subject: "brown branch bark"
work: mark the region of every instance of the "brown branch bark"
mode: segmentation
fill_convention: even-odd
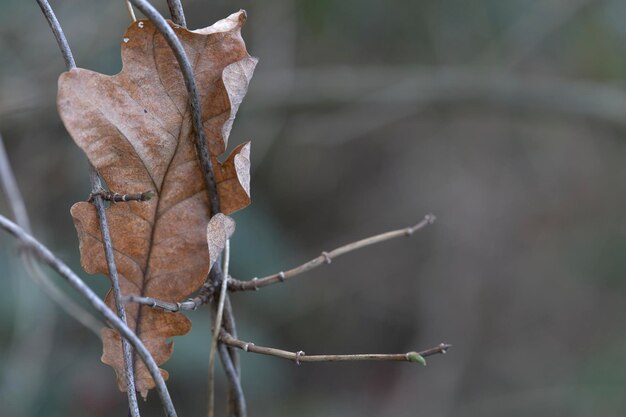
[[[294,361],[298,364],[306,362],[327,362],[350,361],[399,361],[416,362],[426,364],[419,357],[423,358],[438,354],[445,354],[452,345],[446,343],[442,343],[432,348],[419,352],[413,351],[404,353],[392,354],[350,354],[328,355],[306,355],[304,351],[300,351],[294,352],[270,347],[258,346],[251,342],[246,342],[235,338],[231,335],[223,331],[220,335],[220,339],[226,344],[243,350],[249,352],[273,356]]]
[[[255,278],[251,280],[245,281],[230,279],[228,285],[230,291],[257,290],[260,288],[285,281],[306,272],[325,264],[330,264],[332,260],[342,255],[367,246],[383,242],[392,239],[404,236],[410,236],[415,232],[434,222],[436,218],[431,214],[427,214],[423,220],[414,226],[396,230],[369,237],[340,247],[328,252],[324,252],[316,258],[297,267],[261,278]]]

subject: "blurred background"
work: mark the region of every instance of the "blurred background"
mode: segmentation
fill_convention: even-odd
[[[251,416],[464,416],[626,416],[626,88],[626,3],[619,0],[481,0],[471,1],[333,0],[198,1],[183,1],[189,28],[201,28],[244,7],[249,12],[244,34],[250,53],[261,59],[231,135],[229,147],[252,140],[252,205],[234,216],[239,224],[233,242],[233,275],[244,280],[292,267],[340,244],[417,222],[432,211],[438,222],[406,240],[395,240],[354,253],[282,285],[232,296],[241,339],[261,344],[313,353],[401,352],[425,349],[444,341],[454,345],[448,355],[429,358],[427,368],[402,363],[295,364],[275,358],[243,353],[243,383]],[[65,67],[52,35],[35,1],[0,0],[0,129],[31,217],[34,233],[102,295],[108,287],[105,277],[86,275],[79,266],[77,239],[68,208],[89,194],[87,162],[65,131],[55,110],[56,80]],[[100,340],[55,305],[29,278],[17,255],[17,243],[3,232],[0,236],[0,402],[3,416],[126,416],[126,398],[116,388],[112,369],[100,363]],[[120,41],[130,20],[123,1],[59,0],[52,2],[79,66],[112,75],[120,70]],[[180,416],[205,416],[209,329],[207,309],[189,313],[195,326],[188,336],[175,339],[174,357],[164,366],[170,373],[169,385]],[[142,406],[144,415],[161,415],[155,393]],[[79,302],[73,291],[49,271],[53,281]],[[10,215],[6,195],[0,195],[0,214]],[[156,4],[166,14],[165,1]]]

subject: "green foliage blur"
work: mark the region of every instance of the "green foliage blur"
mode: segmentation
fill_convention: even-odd
[[[296,364],[275,358],[242,354],[242,377],[251,416],[513,417],[517,416],[622,417],[626,414],[626,192],[626,3],[618,0],[478,0],[474,1],[331,0],[183,1],[190,29],[204,27],[243,7],[249,14],[244,34],[250,53],[261,60],[231,135],[229,148],[251,139],[253,205],[235,215],[237,230],[232,242],[232,275],[244,280],[290,268],[338,245],[376,233],[413,224],[432,211],[438,222],[407,240],[396,240],[352,254],[282,285],[232,296],[241,339],[259,344],[314,353],[395,353],[428,348],[446,341],[454,346],[447,355],[429,358],[427,368],[406,363]],[[64,130],[55,109],[56,79],[66,69],[53,37],[35,1],[0,0],[0,128],[36,234],[103,296],[108,288],[106,277],[86,275],[79,266],[77,240],[68,208],[89,194],[86,160]],[[126,416],[126,397],[116,389],[113,371],[100,362],[100,340],[48,300],[24,271],[15,241],[0,232],[0,415],[11,417]],[[112,75],[120,70],[120,43],[129,20],[124,1],[58,0],[52,2],[79,66]],[[207,367],[210,338],[209,312],[202,308],[189,314],[194,324],[190,334],[176,339],[173,358],[163,366],[170,372],[169,386],[180,416],[206,416]],[[154,392],[141,407],[144,416],[162,415]],[[11,216],[6,195],[0,193],[0,213]],[[78,300],[74,292],[50,272],[61,288]],[[154,4],[165,14],[168,10],[163,0]],[[224,398],[224,384],[220,378],[218,399]]]

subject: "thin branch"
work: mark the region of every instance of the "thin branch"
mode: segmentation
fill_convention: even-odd
[[[26,269],[36,283],[40,285],[44,292],[68,314],[90,330],[99,338],[102,325],[94,316],[82,307],[56,286],[48,276],[38,267],[29,251],[24,251],[22,254],[22,259]],[[27,211],[20,191],[17,185],[4,145],[1,133],[0,135],[0,179],[12,211],[18,225],[28,233],[31,233],[30,223]]]
[[[192,67],[181,43],[174,31],[160,13],[146,0],[130,0],[143,14],[151,20],[162,35],[172,50],[179,64],[184,79],[188,94],[192,112],[192,121],[197,140],[195,141],[196,148],[200,161],[209,195],[211,215],[214,215],[220,212],[219,196],[217,192],[217,187],[213,168],[208,151],[207,141],[204,129],[202,123],[202,111],[194,75]]]
[[[442,343],[435,347],[419,352],[414,351],[396,354],[354,354],[332,355],[306,355],[304,351],[293,352],[269,347],[258,346],[251,342],[246,342],[235,338],[226,332],[222,331],[220,335],[220,340],[226,344],[243,350],[249,352],[273,356],[294,361],[298,364],[305,362],[327,362],[350,361],[394,361],[423,362],[419,359],[438,354],[445,354],[451,346],[450,344]]]
[[[316,258],[306,263],[294,268],[261,278],[256,278],[246,281],[235,280],[233,279],[229,280],[229,290],[234,291],[255,290],[273,284],[283,282],[298,275],[311,270],[325,264],[330,264],[332,260],[340,256],[358,249],[392,239],[404,236],[410,236],[415,232],[434,222],[436,218],[431,214],[427,214],[423,220],[414,226],[384,233],[366,238],[340,247],[328,252],[324,252]]]
[[[37,0],[38,3],[46,19],[52,30],[67,67],[69,69],[77,68],[68,43],[63,31],[52,9],[47,0]]]
[[[214,369],[215,355],[219,338],[219,334],[222,327],[222,317],[224,309],[224,305],[227,293],[227,289],[228,273],[230,261],[230,240],[227,240],[225,246],[223,256],[223,278],[220,290],[220,295],[214,325],[213,335],[210,348],[208,371],[208,417],[214,417],[214,403],[215,399],[214,384]]]
[[[98,192],[90,194],[88,198],[88,202],[94,202],[96,196],[100,196],[104,201],[108,201],[112,203],[127,202],[133,201],[137,201],[141,202],[150,200],[156,195],[154,191],[148,191],[139,193],[125,194],[120,194],[115,192],[105,191],[103,190]]]
[[[243,391],[237,371],[232,363],[230,355],[226,344],[220,343],[219,348],[220,358],[225,372],[229,381],[234,381],[232,388],[234,392],[233,398],[235,407],[234,413],[236,417],[245,417],[247,414],[247,410]]]
[[[187,26],[183,9],[182,5],[180,0],[167,0],[167,2],[173,22],[178,25],[183,27]]]
[[[329,252],[324,252],[316,258],[304,264],[285,272],[281,272],[263,278],[244,281],[228,278],[228,290],[233,291],[255,290],[273,284],[284,281],[305,272],[328,263],[339,256],[361,248],[403,236],[410,236],[417,231],[433,223],[436,219],[434,215],[430,214],[425,216],[423,220],[414,226],[387,232],[344,245]],[[172,312],[194,310],[206,303],[213,295],[213,286],[208,283],[201,288],[198,296],[179,303],[167,302],[149,297],[130,296],[126,297],[125,301],[133,302]],[[228,315],[224,318],[228,320]]]
[[[176,417],[176,413],[164,380],[156,363],[143,343],[131,329],[115,314],[111,310],[67,265],[53,254],[42,244],[5,217],[0,214],[0,227],[27,245],[40,260],[48,265],[60,275],[104,317],[123,337],[128,340],[145,364],[155,382],[157,391],[161,399],[167,417]]]
[[[129,0],[125,0],[127,10],[132,21],[132,22],[136,22],[137,21],[132,5]]]
[[[96,195],[93,202],[97,210],[109,276],[113,289],[117,313],[120,319],[126,324],[127,321],[120,288],[118,275],[114,257],[112,244],[105,211],[104,203],[102,197]],[[37,0],[54,34],[60,49],[65,60],[68,71],[76,67],[71,50],[60,25],[52,9],[46,0]],[[127,395],[129,403],[129,408],[133,417],[140,417],[135,387],[132,350],[127,340],[123,338],[122,340],[125,369],[125,373],[127,385]],[[90,170],[89,174],[91,186],[91,191],[92,195],[103,191],[102,183],[95,168],[90,162]]]
[[[126,324],[127,320],[124,304],[122,300],[123,296],[120,288],[118,272],[114,257],[113,247],[108,225],[103,199],[100,194],[103,190],[102,184],[99,176],[95,168],[90,163],[90,180],[92,189],[93,203],[97,210],[106,260],[113,292],[118,317]],[[129,407],[132,417],[140,417],[135,386],[133,353],[130,345],[126,339],[122,337],[122,342],[124,363],[127,386],[127,395],[129,403]]]

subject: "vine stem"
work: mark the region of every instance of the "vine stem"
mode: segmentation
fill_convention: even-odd
[[[110,281],[112,286],[117,313],[122,322],[127,323],[126,314],[122,298],[117,268],[115,261],[110,233],[108,226],[103,198],[97,194],[92,201],[96,208]],[[37,0],[39,5],[53,32],[65,61],[68,72],[76,67],[75,60],[61,26],[47,0]],[[139,409],[135,387],[133,355],[130,343],[122,337],[122,346],[126,381],[127,385],[127,396],[129,404],[129,410],[132,417],[140,417]],[[92,195],[100,193],[104,190],[99,176],[94,166],[90,162],[89,167],[89,175]]]
[[[102,325],[94,316],[69,297],[53,283],[51,279],[41,270],[28,251],[24,251],[21,255],[26,270],[36,283],[44,290],[46,294],[62,308],[65,312],[91,331],[99,338]],[[6,152],[1,133],[0,136],[0,179],[15,219],[18,225],[24,229],[27,233],[32,233],[28,214],[24,203],[23,198],[16,181]]]
[[[213,336],[211,342],[209,358],[208,373],[208,417],[214,417],[214,402],[215,398],[214,381],[214,372],[215,350],[216,352],[220,332],[222,325],[222,320],[224,309],[224,307],[227,291],[227,277],[222,282],[220,290],[220,295],[216,314],[214,324]],[[230,240],[227,240],[225,246],[223,256],[223,276],[228,277],[228,273],[230,261]]]
[[[160,397],[165,412],[168,417],[177,417],[176,413],[170,396],[160,371],[156,363],[147,348],[132,330],[100,299],[98,295],[94,292],[62,261],[52,253],[49,249],[4,216],[0,215],[0,227],[21,241],[26,245],[39,260],[47,264],[61,276],[105,318],[133,347],[145,364],[155,382],[157,391]]]

